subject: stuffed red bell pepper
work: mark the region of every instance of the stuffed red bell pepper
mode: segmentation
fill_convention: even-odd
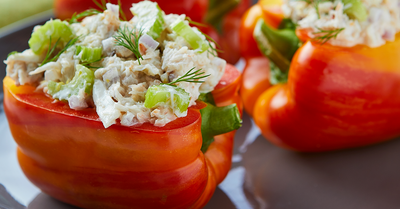
[[[214,45],[196,28],[190,26],[184,15],[165,15],[156,3],[145,1],[132,6],[131,11],[135,16],[129,21],[120,21],[119,6],[108,4],[104,12],[85,17],[80,23],[77,17],[70,22],[51,20],[35,28],[29,41],[30,49],[11,53],[5,62],[7,66],[7,76],[4,80],[4,106],[12,134],[18,145],[18,159],[25,176],[44,192],[62,201],[84,208],[201,208],[209,201],[216,187],[226,176],[230,168],[234,131],[241,126],[241,108],[239,95],[240,75],[236,68],[215,56]]]
[[[283,1],[280,6],[282,19],[278,25],[271,24],[270,15],[256,19],[253,34],[261,53],[268,58],[260,72],[267,71],[271,74],[263,80],[253,82],[253,87],[269,80],[273,87],[269,88],[266,84],[258,89],[244,86],[245,95],[253,95],[257,97],[257,103],[250,103],[244,100],[246,109],[252,111],[256,123],[260,128],[264,136],[272,142],[283,147],[300,151],[325,151],[362,146],[380,142],[397,137],[400,133],[400,125],[396,122],[400,112],[400,73],[399,68],[400,38],[396,33],[400,30],[399,1],[395,0],[382,2],[352,0],[332,1]],[[244,85],[248,76],[244,70]],[[253,46],[254,42],[250,40],[247,45]],[[271,6],[264,7],[271,11]],[[254,69],[253,74],[258,72]]]
[[[240,46],[238,41],[240,21],[242,14],[250,7],[251,1],[249,0],[151,0],[157,2],[166,14],[186,14],[192,21],[204,24],[201,28],[203,32],[204,32],[211,36],[219,45],[224,53],[219,53],[219,56],[226,60],[229,63],[235,64],[240,58]],[[106,1],[88,0],[55,0],[55,13],[58,18],[63,19],[68,19],[75,13],[79,13],[91,8],[100,9]],[[121,5],[122,10],[126,14],[126,18],[129,19],[133,16],[129,11],[132,4],[142,0],[111,0],[106,2],[108,2]]]

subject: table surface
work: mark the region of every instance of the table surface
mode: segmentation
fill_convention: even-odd
[[[390,209],[400,208],[400,140],[394,140],[373,146],[341,151],[322,153],[298,153],[282,149],[271,144],[261,136],[248,115],[244,114],[243,126],[236,134],[232,168],[226,179],[219,186],[206,208],[237,208],[241,209],[252,208],[295,209],[352,209],[356,208],[369,209]],[[7,121],[3,111],[0,106],[0,182],[16,200],[32,209],[62,209],[75,207],[62,203],[44,194],[27,180],[18,166],[16,155],[16,145],[9,131]],[[11,31],[0,34],[0,59],[4,60],[9,52],[14,50],[21,51],[29,47],[27,43],[34,24],[39,24],[49,17],[41,17],[30,21]],[[4,77],[5,65],[0,63],[0,78]],[[4,197],[0,191],[0,204]],[[3,97],[0,93],[0,102]]]

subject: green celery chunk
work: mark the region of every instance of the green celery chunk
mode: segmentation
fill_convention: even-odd
[[[51,81],[48,82],[48,93],[55,99],[61,100],[64,101],[69,99],[72,95],[76,95],[77,96],[82,89],[86,94],[90,95],[91,94],[94,82],[94,72],[87,68],[82,65],[77,64],[79,65],[76,65],[76,70],[75,75],[71,81],[65,84],[61,82],[57,82]]]
[[[153,108],[163,104],[170,106],[173,110],[182,113],[186,111],[189,105],[190,99],[190,95],[183,89],[176,86],[166,85],[160,84],[162,85],[154,85],[150,87],[149,88],[146,93],[145,98],[144,106],[147,108]]]
[[[172,23],[171,27],[175,33],[184,38],[193,49],[199,51],[199,53],[202,53],[207,50],[209,46],[208,42],[205,38],[204,36],[201,36],[201,32],[196,33],[193,28],[192,28],[182,20],[178,20],[173,23]]]
[[[91,63],[100,60],[102,56],[102,48],[100,47],[92,48],[78,45],[76,48],[76,55],[82,53],[81,56],[80,60],[83,62],[87,63]]]
[[[145,33],[152,37],[153,39],[157,39],[161,36],[160,35],[164,29],[164,20],[162,11],[158,5],[159,4],[149,1],[144,1],[134,4],[132,4],[131,11],[134,16],[138,17],[139,20],[136,27],[143,31],[143,33]]]
[[[48,49],[50,37],[52,41],[51,46],[59,39],[62,44],[61,48],[70,40],[74,37],[72,30],[66,22],[57,19],[55,20],[50,20],[46,22],[43,26],[36,26],[40,28],[38,28],[32,33],[31,37],[28,42],[30,47],[34,53],[39,55],[43,53]]]
[[[345,6],[344,13],[347,14],[348,17],[352,19],[355,19],[361,22],[366,20],[368,15],[365,7],[362,3],[361,0],[342,0],[342,1]],[[346,8],[346,4],[347,6],[348,4],[352,5]]]

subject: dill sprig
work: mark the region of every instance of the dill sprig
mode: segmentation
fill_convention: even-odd
[[[95,5],[96,3],[96,6],[100,8],[100,9],[104,11],[105,9],[106,11],[106,5],[107,1],[105,0],[101,0],[101,3],[96,0],[92,0]]]
[[[87,10],[86,10],[78,14],[74,13],[70,20],[69,19],[69,24],[76,23],[80,21],[77,21],[85,17],[90,16],[97,14],[102,13],[102,11],[95,9],[89,9]]]
[[[140,66],[140,59],[144,60],[139,50],[139,39],[142,35],[144,30],[134,31],[134,29],[130,30],[125,26],[124,28],[119,28],[116,35],[112,36],[116,41],[116,45],[122,46],[133,52],[133,53],[137,59]]]
[[[45,58],[41,64],[40,66],[42,66],[47,63],[50,62],[52,62],[58,59],[59,56],[63,53],[69,48],[75,44],[79,38],[79,37],[74,38],[69,40],[65,46],[53,57],[50,60],[50,57],[54,52],[57,47],[58,44],[60,40],[60,38],[55,42],[54,46],[51,46],[52,40],[50,35],[49,42],[49,47],[46,54]]]
[[[332,30],[325,30],[320,28],[316,28],[320,31],[314,32],[312,33],[315,35],[317,35],[317,37],[313,38],[313,39],[322,44],[324,44],[330,40],[333,39],[335,39],[339,33],[345,29],[346,28],[340,28]]]
[[[186,20],[191,24],[196,26],[203,27],[207,27],[207,24],[201,23],[194,21],[189,17],[186,16],[185,19]]]
[[[222,47],[212,38],[208,35],[202,32],[202,33],[206,38],[208,42],[209,46],[208,52],[214,56],[217,57],[218,55],[218,53],[225,53],[223,52],[225,51],[218,49]],[[211,42],[215,44],[216,47],[214,47],[211,43]]]
[[[313,4],[314,8],[315,8],[318,19],[320,19],[319,5],[321,2],[334,1],[332,0],[297,0],[299,1],[303,1],[307,3],[308,4]]]
[[[204,81],[200,81],[199,79],[205,78],[211,75],[209,74],[204,76],[205,72],[200,72],[202,69],[197,70],[193,72],[193,69],[194,71],[195,67],[192,68],[182,76],[177,79],[176,80],[169,83],[166,83],[166,85],[173,85],[179,82],[183,82],[200,83],[204,83]]]
[[[73,15],[70,19],[69,22],[69,24],[75,23],[79,22],[79,20],[85,17],[95,15],[101,13],[102,13],[107,9],[106,4],[109,3],[109,0],[101,0],[101,2],[99,2],[96,0],[92,0],[93,2],[99,9],[91,8],[80,13],[79,14],[75,13]],[[120,20],[127,21],[127,19],[125,13],[123,12],[120,0],[118,0],[118,3],[120,15],[121,16]]]
[[[127,21],[126,15],[125,14],[123,10],[122,9],[121,2],[122,1],[118,0],[119,11],[121,16],[120,20],[121,18],[123,21]]]

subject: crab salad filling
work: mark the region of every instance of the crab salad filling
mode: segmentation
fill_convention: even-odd
[[[118,5],[107,3],[105,11],[96,13],[85,17],[80,21],[72,17],[70,21],[50,20],[41,26],[36,26],[29,41],[30,48],[22,52],[12,52],[5,61],[7,76],[11,77],[17,85],[37,85],[37,90],[42,91],[58,100],[68,102],[70,109],[79,110],[90,107],[94,107],[105,128],[117,123],[126,126],[131,126],[149,123],[161,127],[178,118],[187,116],[188,107],[195,105],[200,93],[206,93],[212,91],[219,81],[224,73],[226,62],[216,56],[215,44],[207,39],[204,34],[195,27],[191,27],[185,15],[165,14],[156,3],[149,1],[143,1],[132,5],[131,10],[134,16],[131,20],[121,20],[120,10]]]
[[[377,47],[386,43],[386,41],[394,41],[396,33],[400,30],[400,0],[283,0],[282,9],[285,17],[290,18],[293,22],[297,24],[297,28],[305,31],[312,38],[324,36],[334,36],[327,42],[333,45],[348,47],[359,45],[365,45],[371,47]]]

